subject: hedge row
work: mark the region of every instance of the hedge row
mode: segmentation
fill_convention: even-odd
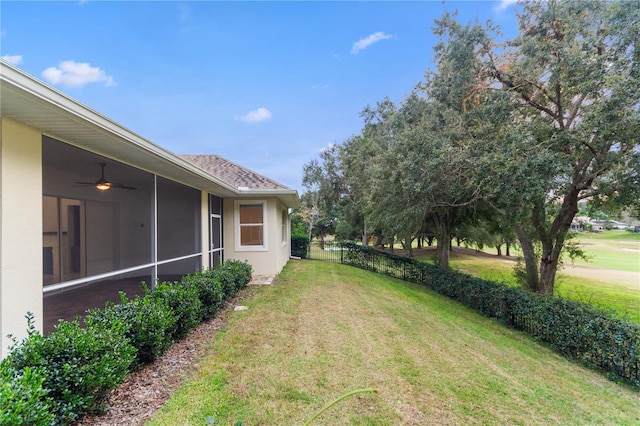
[[[309,239],[305,236],[291,236],[291,255],[302,258],[308,258],[309,243]]]
[[[27,315],[28,337],[19,342],[15,339],[10,353],[0,364],[0,425],[65,425],[78,420],[83,414],[102,411],[109,392],[118,386],[130,372],[157,358],[201,322],[214,317],[225,301],[246,285],[251,280],[252,270],[250,264],[231,260],[216,268],[186,276],[179,282],[161,283],[152,289],[145,288],[145,296],[128,299],[122,292],[120,304],[107,303],[104,309],[89,310],[82,327],[78,319],[71,322],[61,320],[53,333],[43,337],[34,327],[32,314]]]
[[[494,318],[511,327],[527,332],[537,339],[550,344],[553,349],[570,359],[603,369],[611,375],[622,379],[636,386],[640,386],[640,325],[617,318],[613,312],[606,311],[587,303],[556,297],[538,294],[431,265],[409,258],[350,243],[343,243],[341,259],[343,263],[427,286],[439,293],[458,301],[488,317]]]

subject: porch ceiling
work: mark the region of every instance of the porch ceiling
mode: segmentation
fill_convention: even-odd
[[[55,89],[21,71],[0,59],[0,77],[1,81],[0,96],[1,115],[42,131],[46,135],[78,147],[163,177],[224,197],[240,197],[249,195],[192,164],[76,101]],[[299,203],[296,190],[286,190],[270,194],[279,197],[287,206],[296,207]]]

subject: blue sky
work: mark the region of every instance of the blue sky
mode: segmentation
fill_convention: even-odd
[[[431,32],[433,23],[446,10],[459,10],[459,22],[491,20],[500,25],[507,36],[515,35],[516,26],[513,1],[324,2],[308,1],[303,2],[131,1],[5,1],[0,2],[1,56],[15,65],[93,109],[168,150],[178,154],[217,154],[267,176],[301,192],[302,167],[330,144],[343,142],[362,130],[361,110],[387,97],[399,103],[424,76],[426,70],[433,66],[433,47],[437,41]]]

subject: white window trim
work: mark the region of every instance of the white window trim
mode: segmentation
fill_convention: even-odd
[[[234,200],[234,221],[235,251],[240,252],[263,252],[268,251],[268,235],[267,216],[268,218],[267,209],[268,205],[266,200]],[[240,205],[256,205],[261,203],[263,212],[263,246],[258,246],[254,245],[248,246],[244,246],[240,244]]]

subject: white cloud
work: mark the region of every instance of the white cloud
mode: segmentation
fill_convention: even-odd
[[[243,116],[239,117],[239,119],[247,123],[255,123],[264,121],[268,120],[272,117],[272,113],[266,108],[260,107],[259,109],[253,110],[249,112]]]
[[[3,55],[2,58],[3,59],[13,65],[19,65],[21,62],[22,64],[23,57],[20,55]]]
[[[394,37],[383,32],[377,32],[370,35],[360,40],[354,44],[351,50],[351,54],[357,54],[360,50],[364,50],[373,44],[379,41],[392,38]]]
[[[114,79],[98,67],[93,67],[88,63],[81,63],[70,60],[61,62],[58,67],[52,67],[48,68],[42,72],[42,77],[52,84],[60,84],[69,87],[82,87],[88,83],[103,82],[107,86],[112,86],[116,85]]]
[[[324,90],[329,88],[330,86],[327,84],[323,84],[325,85],[313,85],[312,84],[311,89],[316,90]]]
[[[335,149],[336,145],[335,143],[329,143],[329,144],[323,147],[322,147],[316,151],[317,153],[321,154],[325,152],[331,151],[331,150]]]
[[[500,0],[493,8],[495,12],[499,13],[503,12],[508,8],[513,5],[517,4],[517,0]]]

